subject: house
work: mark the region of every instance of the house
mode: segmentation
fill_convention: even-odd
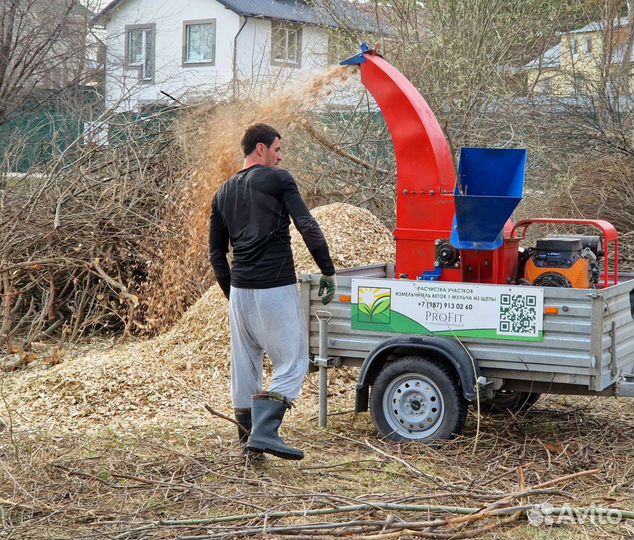
[[[178,2],[167,0],[112,0],[98,15],[95,22],[106,27],[106,76],[105,91],[106,107],[115,111],[138,110],[148,105],[167,104],[225,97],[248,86],[265,92],[281,85],[303,73],[328,66],[332,31],[341,25],[341,17],[334,18],[327,10],[314,8],[304,0],[182,0]],[[335,0],[337,11],[355,31],[375,35],[381,32],[372,17],[345,0]]]
[[[594,22],[583,27],[560,34],[558,43],[533,60],[525,66],[529,93],[563,97],[594,93],[601,82],[612,73],[625,74],[624,83],[620,85],[618,91],[623,94],[631,94],[634,87],[634,50],[628,42],[629,28],[627,16],[610,22]]]

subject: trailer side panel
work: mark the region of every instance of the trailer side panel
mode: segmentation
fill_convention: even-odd
[[[544,315],[544,342],[529,342],[465,338],[461,340],[478,362],[483,376],[540,382],[580,385],[599,392],[612,384],[623,374],[634,371],[634,325],[630,310],[629,293],[634,287],[634,280],[630,279],[618,285],[599,291],[576,289],[544,288],[544,307],[557,308],[558,314]],[[318,353],[318,324],[315,313],[319,310],[328,310],[332,316],[328,326],[329,338],[329,356],[341,358],[345,364],[357,365],[380,342],[397,334],[362,331],[351,328],[351,303],[340,301],[340,296],[351,296],[351,278],[384,278],[391,270],[383,264],[340,271],[337,275],[337,295],[331,304],[323,307],[317,294],[319,275],[301,276],[303,298],[308,298],[308,308],[311,356]]]

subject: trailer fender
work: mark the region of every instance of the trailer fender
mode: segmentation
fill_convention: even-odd
[[[453,338],[430,336],[406,336],[387,339],[374,348],[367,356],[362,364],[356,388],[356,401],[355,408],[356,412],[363,412],[368,410],[369,394],[369,388],[374,382],[384,365],[384,361],[392,355],[403,356],[409,354],[417,354],[438,362],[451,365],[458,375],[464,398],[469,401],[475,401],[477,393],[475,389],[479,375],[479,366],[460,342]]]

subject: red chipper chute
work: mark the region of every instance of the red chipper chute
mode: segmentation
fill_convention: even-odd
[[[343,65],[360,65],[362,82],[375,99],[384,116],[392,137],[397,165],[397,225],[395,230],[397,275],[415,280],[424,273],[435,271],[437,240],[450,238],[455,209],[454,198],[456,175],[451,151],[436,117],[418,90],[395,68],[364,44],[361,48],[362,53],[340,63]],[[461,281],[460,270],[449,272],[452,281]]]

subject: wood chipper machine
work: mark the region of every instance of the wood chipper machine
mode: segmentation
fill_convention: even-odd
[[[604,220],[537,218],[512,223],[511,216],[522,199],[527,156],[525,149],[462,148],[456,174],[452,153],[438,121],[419,91],[395,68],[364,43],[359,54],[340,63],[360,68],[361,80],[380,108],[392,137],[397,165],[396,192],[396,260],[380,265],[337,271],[338,297],[324,309],[317,295],[318,275],[303,275],[300,280],[309,331],[313,367],[320,370],[320,423],[326,425],[327,368],[351,364],[360,368],[356,392],[356,411],[369,411],[380,434],[393,440],[414,439],[424,441],[450,437],[463,429],[469,404],[477,401],[493,410],[518,410],[535,402],[541,393],[612,395],[634,396],[634,276],[618,273],[618,231]],[[526,247],[527,229],[547,224],[552,227],[577,226],[596,231],[593,235],[560,234],[544,236]]]

